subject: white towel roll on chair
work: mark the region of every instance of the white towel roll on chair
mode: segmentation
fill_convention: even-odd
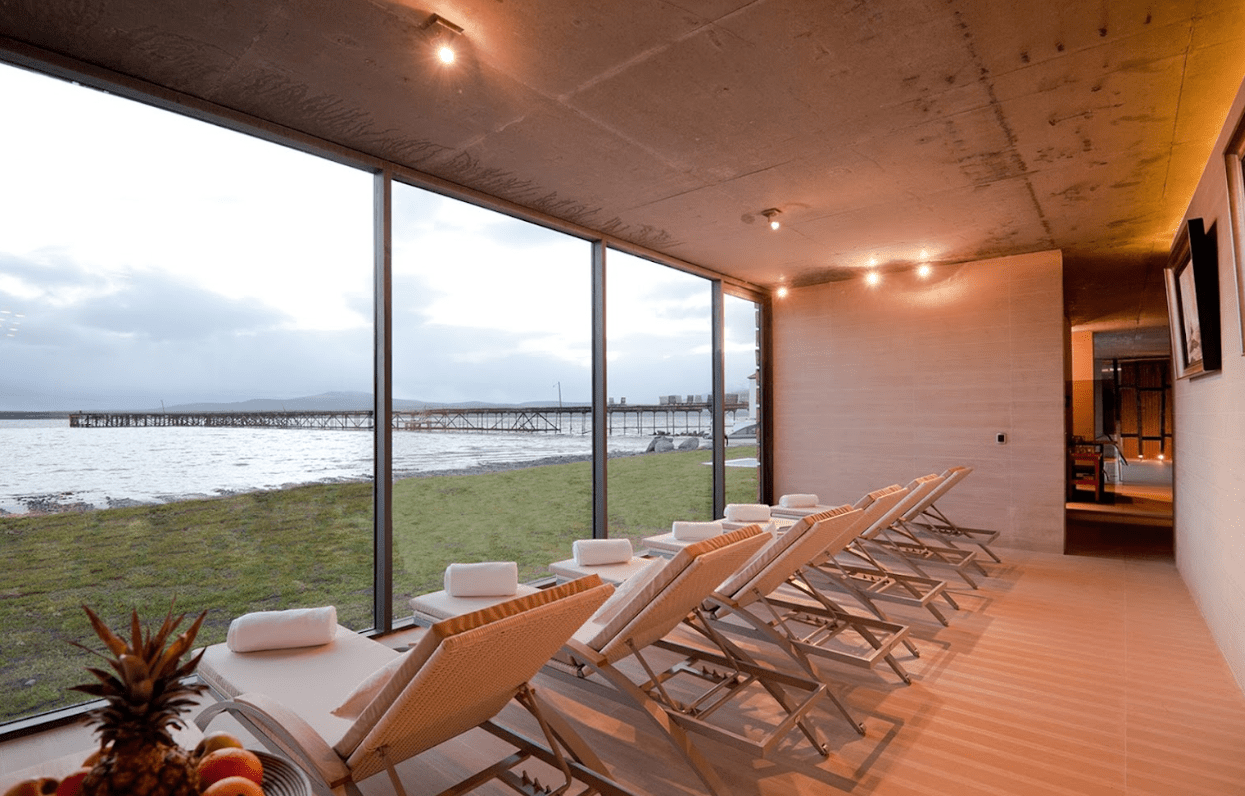
[[[518,571],[516,562],[479,562],[477,563],[452,563],[445,569],[444,582],[445,591],[452,597],[489,597],[514,596],[518,588]]]
[[[251,652],[264,650],[319,646],[332,641],[337,631],[337,618],[335,606],[254,612],[235,618],[231,623],[227,632],[227,647],[234,652]]]
[[[771,518],[770,507],[765,504],[728,504],[725,509],[725,520],[732,522],[748,523],[759,522],[768,522]]]
[[[576,540],[572,546],[573,556],[576,566],[596,566],[610,564],[625,563],[633,557],[633,548],[630,540],[626,538],[617,539],[590,539]]]
[[[779,506],[790,508],[804,508],[813,507],[818,505],[818,496],[815,494],[790,494],[781,496]]]

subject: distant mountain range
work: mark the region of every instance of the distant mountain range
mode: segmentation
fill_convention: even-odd
[[[373,409],[373,398],[371,394],[358,392],[329,392],[318,395],[286,399],[251,399],[246,401],[229,403],[213,403],[209,402],[182,404],[147,410],[151,412],[162,411],[169,413],[238,412],[310,411],[363,411]],[[549,402],[530,402],[514,404],[493,403],[474,401],[454,403],[437,403],[406,399],[393,399],[393,409],[400,411],[416,411],[427,408],[479,408],[549,406]],[[563,402],[565,406],[587,405],[570,402]]]

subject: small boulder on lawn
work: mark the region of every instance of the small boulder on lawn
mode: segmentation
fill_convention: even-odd
[[[660,453],[674,450],[674,442],[669,438],[665,436],[657,436],[652,441],[645,452],[655,452]]]

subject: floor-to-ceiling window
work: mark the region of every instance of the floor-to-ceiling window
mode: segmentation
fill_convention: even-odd
[[[372,434],[368,432],[372,377],[371,175],[228,130],[31,72],[0,65],[0,97],[6,112],[0,131],[0,464],[0,722],[87,699],[66,687],[84,680],[88,656],[66,642],[89,641],[82,602],[117,627],[134,607],[147,618],[161,617],[175,597],[178,611],[211,610],[200,640],[220,641],[232,616],[251,610],[334,603],[344,625],[371,627]]]
[[[439,587],[444,566],[453,561],[517,560],[524,581],[545,575],[547,563],[571,555],[571,541],[593,535],[593,497],[609,491],[609,535],[637,537],[665,530],[673,520],[713,516],[714,281],[610,249],[607,276],[608,483],[592,483],[593,245],[587,240],[406,184],[392,185],[391,268],[377,267],[373,161],[357,169],[91,89],[0,64],[0,94],[14,123],[0,126],[0,540],[5,599],[0,602],[0,723],[71,704],[84,662],[66,643],[89,635],[79,604],[92,604],[115,626],[133,609],[157,618],[176,596],[178,610],[210,612],[199,641],[219,642],[232,618],[246,611],[333,604],[342,623],[361,630],[386,624],[374,614],[373,584],[392,566],[393,620],[406,620],[410,595]],[[756,304],[726,296],[724,312],[727,429],[757,412],[748,380],[756,368]],[[390,446],[393,485],[374,492],[374,400],[377,369],[391,384]],[[727,500],[746,503],[758,492],[754,445],[738,434],[727,451]],[[376,559],[375,537],[374,499],[392,515],[392,561]],[[387,320],[390,349],[376,347],[375,318]],[[389,285],[377,305],[375,285]]]
[[[761,407],[760,308],[754,301],[726,294],[723,303],[724,406],[727,441],[725,464],[726,503],[750,503],[759,500],[758,431],[761,425]]]
[[[713,517],[711,428],[712,366],[712,293],[710,280],[610,248],[606,261],[606,328],[611,462],[608,471],[608,535],[637,539],[669,530],[673,520],[709,520]]]
[[[403,184],[393,187],[393,453],[394,617],[409,616],[408,597],[440,588],[444,568],[451,562],[518,561],[522,581],[548,575],[547,564],[570,556],[573,540],[592,536],[591,413],[591,248],[588,242],[483,208]]]

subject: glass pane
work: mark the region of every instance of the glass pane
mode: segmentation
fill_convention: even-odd
[[[674,520],[712,520],[711,416],[712,368],[711,285],[708,280],[611,249],[606,256],[607,348],[611,462],[608,468],[609,536],[637,539],[668,531]]]
[[[591,537],[591,250],[588,242],[407,185],[395,185],[393,234],[394,556],[394,616],[410,616],[409,597],[441,588],[445,566],[452,562],[518,561],[521,582],[548,575],[548,563],[570,557],[573,539]]]
[[[747,299],[726,295],[724,299],[724,333],[727,448],[725,474],[727,503],[753,503],[759,500],[759,470],[757,441],[761,407],[758,400],[760,393],[760,306]]]
[[[94,640],[79,604],[90,604],[115,628],[133,609],[156,621],[176,596],[178,611],[211,610],[199,641],[221,642],[230,619],[250,610],[334,604],[344,625],[370,627],[372,435],[367,430],[372,378],[371,175],[219,128],[33,73],[0,66],[0,88],[9,122],[0,126],[0,306],[5,330],[0,336],[0,556],[5,562],[5,597],[0,602],[0,720],[9,720],[87,699],[66,687],[84,681],[88,656],[65,642]]]

